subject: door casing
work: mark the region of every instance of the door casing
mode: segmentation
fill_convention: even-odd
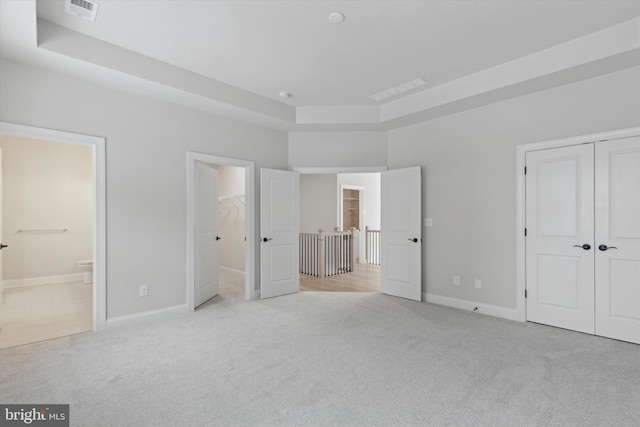
[[[561,147],[586,143],[596,143],[612,139],[631,137],[640,135],[640,127],[633,127],[619,130],[541,142],[521,145],[516,148],[516,204],[516,286],[516,320],[526,322],[526,301],[525,297],[526,281],[526,242],[524,231],[526,222],[525,213],[525,175],[524,170],[526,163],[526,152]]]

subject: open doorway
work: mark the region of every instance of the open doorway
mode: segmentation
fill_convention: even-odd
[[[245,293],[245,251],[246,243],[245,238],[246,218],[245,169],[240,167],[227,165],[212,165],[218,172],[218,216],[218,224],[219,244],[218,261],[219,293],[224,298],[243,298]]]
[[[365,173],[317,173],[301,174],[300,180],[301,232],[301,278],[300,285],[302,291],[380,292],[380,269],[379,252],[379,246],[380,220],[380,173],[374,172]]]
[[[190,308],[194,309],[214,297],[255,299],[255,255],[254,162],[189,152],[187,156],[188,177],[187,184],[187,300]]]
[[[0,122],[1,189],[0,239],[5,247],[0,255],[0,327],[0,349],[104,328],[104,139]]]

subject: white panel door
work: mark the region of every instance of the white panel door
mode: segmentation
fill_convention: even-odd
[[[526,279],[527,297],[526,312],[527,320],[588,333],[594,333],[594,234],[593,193],[594,184],[593,143],[527,153],[526,158],[527,173],[526,178]]]
[[[418,301],[422,300],[421,271],[421,175],[420,166],[403,169],[393,170],[381,173],[381,293]]]
[[[218,294],[219,283],[218,266],[219,260],[218,211],[219,207],[218,192],[218,171],[210,165],[196,161],[195,200],[196,219],[195,224],[195,285],[194,302],[196,307]]]
[[[267,169],[261,169],[261,271],[261,299],[299,292],[299,229],[300,225],[299,212],[299,174],[295,172]]]
[[[596,211],[596,285],[596,334],[622,340],[640,343],[640,136],[603,142],[596,144]]]

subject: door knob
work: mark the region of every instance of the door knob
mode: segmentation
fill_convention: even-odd
[[[272,238],[268,238],[264,237],[262,240],[263,242],[267,242],[271,240],[272,240]]]
[[[3,247],[4,248],[9,246],[1,243],[0,244],[0,251]]]
[[[418,240],[417,238],[410,238],[407,240],[414,242],[414,243],[419,241]]]
[[[609,246],[602,244],[598,246],[598,249],[602,251],[605,251],[609,249],[617,249],[617,247],[613,246]]]
[[[221,239],[221,237],[217,236],[216,237],[216,241],[222,240]]]
[[[577,247],[581,248],[585,250],[590,250],[591,248],[592,247],[588,244],[585,244],[581,245],[575,245],[572,247]]]

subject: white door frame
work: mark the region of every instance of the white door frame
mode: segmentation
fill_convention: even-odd
[[[4,122],[0,122],[0,133],[15,136],[58,142],[88,145],[93,147],[93,170],[94,192],[93,213],[94,217],[93,242],[93,330],[98,331],[105,329],[106,317],[106,199],[105,138],[23,125]]]
[[[516,280],[516,297],[517,307],[516,320],[526,322],[526,301],[525,297],[526,281],[526,265],[525,261],[526,251],[526,243],[524,232],[526,222],[525,213],[525,180],[524,169],[526,162],[525,158],[527,152],[568,146],[589,143],[595,143],[608,140],[635,136],[640,135],[640,127],[623,129],[574,137],[528,144],[517,146],[516,151],[517,158],[516,161],[516,217],[516,271],[517,275]]]
[[[195,276],[194,271],[195,253],[194,249],[195,237],[195,166],[197,161],[209,164],[241,167],[245,169],[245,234],[246,238],[245,255],[245,299],[250,300],[256,299],[255,280],[255,252],[256,248],[255,227],[255,163],[251,161],[224,157],[194,152],[187,152],[187,237],[186,241],[187,265],[186,295],[188,309],[194,311]]]

